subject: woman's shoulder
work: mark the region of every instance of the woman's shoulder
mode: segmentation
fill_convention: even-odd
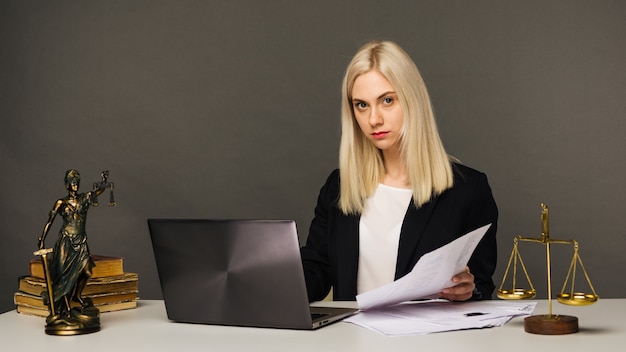
[[[338,194],[340,185],[340,174],[339,169],[335,169],[330,172],[330,173],[326,179],[321,191],[322,193],[333,194]]]
[[[339,181],[340,173],[338,168],[337,168],[333,170],[332,170],[327,178],[327,182],[330,181],[337,182]]]
[[[327,188],[329,187],[333,189],[337,189],[339,188],[340,180],[340,174],[339,169],[335,169],[330,172],[325,182],[325,187]]]
[[[479,180],[486,179],[486,174],[483,172],[458,162],[452,162],[452,168],[454,176],[454,184],[463,183],[471,183],[475,182]]]

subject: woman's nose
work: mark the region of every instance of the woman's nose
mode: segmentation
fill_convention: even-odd
[[[377,108],[373,108],[370,110],[369,123],[372,126],[378,126],[382,124],[383,123],[383,119],[382,116]]]

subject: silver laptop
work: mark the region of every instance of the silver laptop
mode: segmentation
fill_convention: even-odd
[[[309,306],[295,222],[291,220],[203,220],[181,219],[147,219],[168,319],[178,322],[242,326],[301,329],[315,329],[342,319],[354,313],[356,309]]]

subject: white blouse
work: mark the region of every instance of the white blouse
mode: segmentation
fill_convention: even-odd
[[[413,194],[412,190],[388,186],[380,183],[375,192],[366,202],[365,207],[360,219],[359,236],[359,255],[357,285],[357,293],[359,294],[384,285],[394,281],[400,233],[404,218]]]

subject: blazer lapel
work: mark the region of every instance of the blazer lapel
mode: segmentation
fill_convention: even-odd
[[[438,196],[418,209],[412,199],[405,216],[400,235],[398,253],[395,276],[396,280],[410,272],[422,253],[417,250],[421,239],[437,202]]]

